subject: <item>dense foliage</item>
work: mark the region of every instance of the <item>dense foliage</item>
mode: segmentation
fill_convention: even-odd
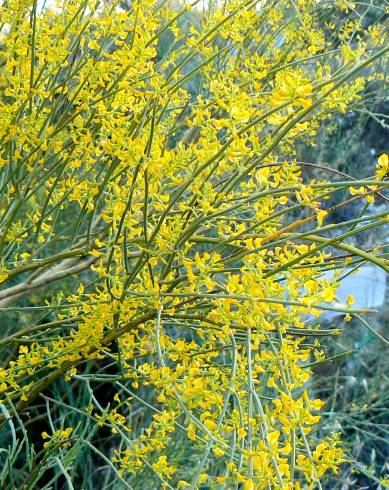
[[[318,320],[324,310],[337,311],[368,326],[364,310],[353,309],[353,298],[340,305],[336,293],[345,266],[369,262],[388,271],[388,264],[378,245],[369,252],[349,243],[349,238],[387,223],[386,212],[365,213],[376,199],[384,200],[389,165],[386,153],[379,156],[374,175],[353,178],[317,162],[301,163],[296,158],[297,146],[316,142],[317,132],[354,106],[362,107],[365,94],[383,81],[387,48],[383,15],[352,15],[358,7],[347,1],[285,0],[231,0],[205,8],[152,0],[135,0],[130,3],[70,0],[46,7],[27,0],[8,0],[1,5],[0,72],[1,271],[0,308],[4,317],[0,378],[3,436],[1,488],[273,489],[323,488],[342,464],[350,462],[337,432],[320,423],[323,404],[310,386],[313,366],[326,360],[319,338],[339,332],[320,327]],[[364,210],[355,218],[331,224],[333,213],[361,200]],[[305,167],[318,170],[319,178],[306,179]],[[336,270],[334,281],[323,276],[323,270]]]

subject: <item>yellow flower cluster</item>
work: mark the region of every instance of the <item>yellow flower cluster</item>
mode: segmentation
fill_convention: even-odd
[[[69,439],[73,431],[73,428],[69,427],[63,430],[57,430],[51,435],[44,431],[41,435],[46,442],[44,442],[44,447],[47,448],[51,446],[65,446],[70,445]]]
[[[27,295],[35,307],[52,312],[52,321],[21,329],[18,348],[0,370],[0,392],[14,401],[19,412],[33,404],[35,397],[63,375],[70,384],[76,372],[104,373],[107,360],[120,378],[131,401],[94,415],[97,427],[108,425],[120,440],[112,460],[121,478],[130,479],[145,467],[157,477],[162,488],[195,488],[208,481],[211,488],[288,489],[316,488],[327,472],[337,472],[344,456],[337,437],[316,435],[322,404],[308,388],[311,360],[322,355],[318,341],[309,341],[319,327],[310,323],[336,300],[337,281],[323,280],[322,268],[336,266],[325,248],[324,219],[330,212],[323,204],[342,184],[313,179],[307,182],[296,158],[295,145],[302,140],[312,143],[321,123],[358,100],[371,64],[384,52],[382,35],[360,37],[358,59],[346,49],[335,49],[318,24],[320,2],[232,0],[204,15],[198,10],[155,0],[134,1],[125,9],[120,1],[68,0],[38,12],[38,2],[9,0],[0,7],[2,27],[0,42],[0,162],[4,200],[0,205],[1,236],[0,307],[7,307]],[[192,469],[170,461],[171,448],[184,440],[199,461]],[[140,430],[132,430],[130,413],[136,401],[154,410]],[[381,156],[374,184],[377,190],[387,174],[387,156]],[[65,442],[73,432],[71,428],[55,432],[44,445]],[[180,20],[191,15],[198,19],[186,33]],[[341,239],[328,242],[342,249]],[[349,304],[339,311],[353,313]]]

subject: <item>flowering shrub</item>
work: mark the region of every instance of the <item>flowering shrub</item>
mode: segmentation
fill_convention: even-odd
[[[380,156],[376,175],[360,181],[319,166],[322,179],[304,180],[304,165],[296,160],[296,144],[314,141],[319,125],[360,101],[366,82],[382,78],[378,63],[387,51],[383,27],[377,22],[362,31],[360,21],[328,22],[322,30],[323,17],[355,8],[347,2],[229,0],[202,13],[194,7],[147,0],[129,3],[71,0],[42,8],[29,0],[9,0],[1,5],[1,127],[1,277],[0,309],[17,313],[15,326],[1,341],[7,360],[0,369],[0,387],[4,417],[9,423],[35,411],[43,398],[48,408],[41,452],[31,457],[35,464],[17,473],[17,455],[1,478],[40,488],[49,468],[71,483],[74,455],[87,447],[105,462],[120,488],[173,488],[314,489],[346,459],[338,435],[320,430],[320,411],[324,405],[309,388],[312,366],[325,358],[318,336],[336,334],[311,321],[329,309],[351,316],[364,313],[348,304],[335,304],[340,273],[331,281],[323,277],[323,271],[368,261],[389,270],[378,249],[368,253],[347,242],[348,237],[385,223],[386,213],[363,215],[347,222],[330,225],[331,212],[356,200],[365,200],[367,206],[387,187],[388,157]],[[91,441],[106,429],[113,434],[108,452],[102,453]],[[347,200],[329,208],[325,202],[344,189],[351,191]],[[54,416],[60,408],[66,407],[65,416]],[[103,385],[104,396],[95,390]]]

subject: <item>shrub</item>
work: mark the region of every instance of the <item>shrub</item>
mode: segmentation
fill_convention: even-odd
[[[362,32],[359,21],[321,30],[327,17],[350,7],[348,2],[281,1],[232,0],[201,13],[188,7],[150,0],[127,3],[71,0],[41,9],[36,1],[10,0],[1,6],[1,186],[1,278],[0,307],[8,316],[7,333],[1,341],[5,361],[0,371],[3,419],[10,431],[4,437],[2,488],[84,487],[93,488],[294,488],[320,488],[346,458],[336,433],[327,432],[319,426],[321,402],[308,387],[313,363],[324,360],[318,336],[335,334],[310,321],[324,310],[337,310],[349,317],[364,313],[347,304],[334,306],[338,281],[324,280],[322,271],[368,261],[389,270],[378,249],[368,252],[346,243],[348,237],[384,224],[386,213],[363,215],[343,223],[327,224],[333,211],[363,198],[367,207],[386,186],[387,155],[380,156],[376,174],[362,180],[341,176],[321,166],[322,178],[305,182],[302,167],[294,158],[297,143],[313,141],[319,126],[358,102],[367,78],[382,77],[377,63],[387,53],[382,25],[377,21]],[[349,190],[348,199],[328,208],[325,201]]]

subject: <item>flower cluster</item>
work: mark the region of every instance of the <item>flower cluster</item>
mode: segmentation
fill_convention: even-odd
[[[63,376],[75,391],[84,379],[108,383],[121,379],[120,393],[128,400],[114,408],[109,405],[93,415],[97,430],[108,425],[119,441],[110,460],[122,480],[129,481],[145,468],[159,480],[158,488],[233,488],[240,483],[245,490],[274,488],[287,489],[315,488],[328,473],[337,471],[344,458],[337,436],[317,431],[322,404],[309,387],[314,360],[324,357],[319,344],[320,324],[312,321],[331,308],[352,315],[351,304],[334,307],[339,278],[323,279],[323,269],[339,268],[339,259],[328,252],[327,245],[385,267],[380,258],[325,235],[326,221],[333,210],[324,205],[340,189],[363,186],[356,199],[378,191],[387,184],[388,157],[381,155],[375,178],[365,182],[306,179],[301,162],[296,162],[296,144],[313,141],[321,124],[359,101],[371,65],[385,53],[383,27],[355,36],[355,30],[342,25],[340,47],[333,49],[334,35],[320,29],[321,2],[310,0],[291,2],[231,0],[203,15],[194,8],[152,0],[114,2],[68,0],[39,11],[38,2],[9,0],[0,7],[2,26],[0,42],[0,165],[2,174],[1,233],[0,309],[27,297],[43,316],[20,315],[21,327],[1,343],[18,345],[0,371],[0,390],[3,401],[12,400],[19,412],[32,407],[37,396]],[[182,444],[198,457],[193,468],[178,458]],[[66,442],[73,429],[56,431],[44,445]],[[150,410],[136,426],[136,411]],[[356,42],[358,49],[346,49]]]

